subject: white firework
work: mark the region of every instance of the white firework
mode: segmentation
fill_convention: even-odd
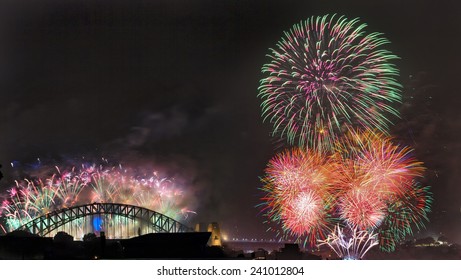
[[[356,227],[352,228],[347,228],[350,230],[350,234],[346,232],[337,224],[334,231],[328,235],[328,237],[324,240],[318,240],[318,246],[327,245],[337,254],[339,258],[346,260],[356,260],[363,259],[363,256],[373,247],[379,244],[378,239],[378,234],[364,230],[360,230]]]

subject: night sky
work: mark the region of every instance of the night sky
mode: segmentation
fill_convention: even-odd
[[[401,58],[396,63],[401,72],[399,80],[403,87],[402,119],[394,119],[393,134],[402,143],[414,147],[416,156],[428,169],[423,183],[432,186],[435,200],[426,235],[439,236],[441,232],[454,242],[461,242],[461,146],[460,79],[461,7],[457,1],[271,1],[161,0],[139,1],[50,1],[0,0],[0,161],[5,178],[0,181],[0,189],[5,190],[38,164],[52,166],[102,158],[128,165],[152,165],[177,178],[195,193],[195,206],[198,214],[190,219],[191,223],[217,221],[231,236],[252,238],[273,237],[273,233],[267,233],[263,218],[256,207],[262,194],[258,189],[267,161],[277,152],[278,140],[270,137],[271,125],[262,121],[257,93],[262,65],[268,62],[267,52],[292,25],[311,16],[336,13],[368,23],[367,32],[382,32],[392,43],[385,47]]]

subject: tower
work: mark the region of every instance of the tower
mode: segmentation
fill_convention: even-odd
[[[221,238],[221,234],[219,226],[217,222],[213,222],[208,225],[208,232],[211,232],[211,235],[209,245],[212,246],[222,246]]]

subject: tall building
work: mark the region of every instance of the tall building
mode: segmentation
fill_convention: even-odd
[[[217,222],[213,222],[209,224],[208,223],[208,227],[205,223],[197,223],[195,227],[195,231],[198,232],[210,232],[211,234],[209,242],[208,240],[208,245],[211,246],[222,246],[222,238],[220,230],[219,225]]]
[[[211,235],[209,243],[210,246],[222,246],[222,239],[220,230],[219,226],[217,222],[213,222],[208,225],[208,232],[211,232]]]

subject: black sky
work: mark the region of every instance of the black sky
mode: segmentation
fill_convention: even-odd
[[[457,1],[291,1],[224,1],[206,0],[96,1],[50,1],[0,0],[0,160],[5,178],[0,181],[0,187],[6,189],[18,173],[9,162],[32,163],[39,157],[44,161],[63,161],[69,159],[105,157],[122,163],[151,162],[172,169],[173,175],[186,177],[199,196],[196,221],[219,221],[225,230],[233,229],[235,237],[272,236],[264,233],[266,228],[255,206],[261,194],[258,189],[265,164],[275,152],[274,140],[270,138],[270,125],[262,123],[257,92],[261,66],[269,60],[264,55],[292,25],[311,16],[336,13],[368,23],[368,32],[380,31],[393,43],[386,47],[400,57],[397,65],[401,72],[400,82],[404,85],[402,119],[395,121],[394,134],[404,143],[413,146],[418,157],[428,168],[425,183],[431,185],[435,199],[429,232],[438,235],[441,231],[455,241],[461,242],[461,192],[459,184],[461,177],[461,125],[459,81],[461,21],[461,8]]]

